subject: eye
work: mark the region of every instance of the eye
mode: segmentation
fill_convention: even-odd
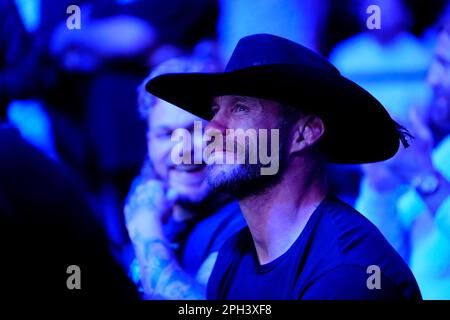
[[[243,104],[238,103],[233,106],[233,112],[242,113],[248,113],[250,109],[250,108]]]
[[[159,131],[155,134],[156,138],[161,139],[170,139],[172,134],[172,131],[170,130],[161,130],[163,131]]]

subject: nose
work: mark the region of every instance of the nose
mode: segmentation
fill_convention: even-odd
[[[209,122],[205,128],[206,133],[207,132],[212,130],[221,132],[224,136],[226,129],[226,127],[225,122],[219,111]]]
[[[213,118],[210,121],[205,128],[205,134],[208,138],[206,144],[207,145],[208,145],[217,139],[223,140],[226,134],[226,127],[225,122],[219,111],[219,112],[215,114]]]
[[[199,164],[202,163],[202,148],[204,147],[203,134],[203,129],[202,131],[203,123],[200,121],[196,121],[194,125],[194,133],[192,138],[191,153],[191,157],[193,157],[194,161],[195,164]]]

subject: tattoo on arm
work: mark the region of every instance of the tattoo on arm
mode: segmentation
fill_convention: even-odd
[[[164,243],[160,242],[150,241],[144,245],[138,254],[138,259],[142,282],[146,295],[152,298],[165,299],[205,299],[205,287],[197,282],[180,267],[173,253]]]

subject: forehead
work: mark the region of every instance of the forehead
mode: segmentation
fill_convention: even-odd
[[[193,124],[194,121],[203,121],[202,119],[180,108],[161,99],[157,99],[154,105],[150,110],[148,119],[151,129],[156,128],[162,127],[177,128],[183,128]]]
[[[232,95],[225,95],[223,96],[218,96],[213,99],[213,105],[220,105],[218,106],[233,104],[237,102],[240,102],[252,105],[258,106],[269,107],[273,106],[277,107],[281,104],[275,101],[258,98],[246,96]]]
[[[258,101],[259,99],[251,97],[246,96],[230,95],[222,95],[224,96],[220,96],[214,97],[213,102],[217,104],[220,104],[233,103],[238,101],[252,103],[258,103]]]

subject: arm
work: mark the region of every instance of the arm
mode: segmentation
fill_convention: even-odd
[[[364,176],[361,182],[360,191],[354,207],[374,224],[376,225],[390,243],[405,260],[408,261],[409,253],[409,245],[406,234],[408,230],[410,222],[403,219],[400,211],[398,210],[397,203],[406,190],[395,180],[397,180],[390,172],[384,163],[363,165]]]
[[[395,161],[390,165],[392,171],[398,178],[402,182],[408,184],[415,189],[422,199],[432,215],[434,215],[445,200],[450,194],[450,183],[448,179],[442,175],[443,171],[437,166],[433,156],[434,140],[430,129],[414,108],[410,114],[411,130],[414,135],[414,142],[408,150],[401,150],[397,156]]]
[[[206,283],[215,261],[216,255],[212,253],[202,265],[196,278],[186,273],[180,265],[172,248],[163,231],[163,217],[168,209],[172,208],[170,197],[166,195],[160,182],[153,179],[136,187],[129,198],[125,207],[125,214],[128,232],[135,248],[141,280],[146,297],[150,299],[205,299]]]
[[[153,299],[169,299],[180,300],[184,299],[195,300],[203,300],[206,296],[206,285],[217,257],[217,253],[213,253],[206,259],[195,278],[186,273],[180,266],[172,250],[163,243],[157,241],[147,242],[147,244],[143,249],[143,255],[139,254],[138,262],[141,274],[141,280],[146,296]]]
[[[197,282],[181,268],[172,250],[166,246],[163,242],[152,240],[144,243],[137,247],[135,246],[142,283],[146,297],[153,299],[172,299],[176,300],[185,299],[205,299],[205,287],[201,284]]]

